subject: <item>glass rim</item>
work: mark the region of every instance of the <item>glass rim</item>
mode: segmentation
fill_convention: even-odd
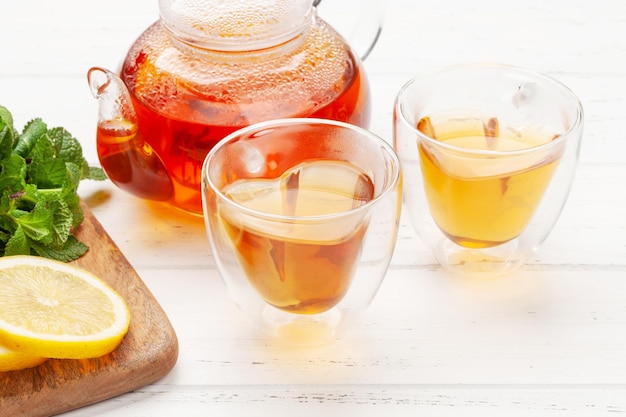
[[[566,85],[552,76],[517,66],[503,64],[475,63],[473,64],[460,64],[443,67],[412,77],[401,87],[395,98],[394,108],[399,120],[415,134],[430,145],[444,149],[477,157],[483,156],[490,157],[498,156],[503,157],[512,157],[541,152],[559,145],[570,137],[572,133],[581,127],[584,121],[584,111],[579,97]],[[575,116],[570,127],[556,138],[543,144],[515,150],[485,150],[463,147],[440,141],[425,134],[407,120],[405,109],[400,99],[405,95],[411,86],[418,82],[440,74],[470,68],[482,68],[507,71],[525,75],[525,76],[546,81],[570,96],[575,105]]]
[[[356,125],[330,119],[312,118],[281,118],[255,123],[239,129],[227,135],[211,148],[203,163],[202,170],[202,176],[218,198],[239,211],[247,213],[248,215],[274,222],[313,223],[351,216],[363,211],[367,210],[388,195],[401,179],[400,159],[391,144],[372,132]],[[308,124],[333,126],[354,131],[360,135],[368,138],[369,142],[376,142],[388,155],[386,172],[392,172],[383,189],[372,199],[357,207],[333,213],[318,215],[290,215],[270,213],[250,208],[227,197],[217,186],[209,174],[209,164],[216,156],[220,149],[244,135],[254,132],[259,132],[266,129],[285,126]]]

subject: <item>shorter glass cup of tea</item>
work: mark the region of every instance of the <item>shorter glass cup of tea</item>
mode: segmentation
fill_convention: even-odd
[[[404,174],[404,200],[413,224],[440,264],[448,270],[462,274],[499,275],[516,269],[527,260],[546,238],[560,215],[570,189],[578,159],[583,123],[583,111],[580,101],[567,87],[552,78],[517,68],[498,65],[468,65],[447,68],[413,78],[402,88],[397,96],[394,110],[394,145],[401,161]]]
[[[237,131],[220,141],[207,155],[202,172],[203,207],[206,227],[215,261],[228,290],[239,307],[264,330],[290,344],[306,345],[323,343],[338,337],[346,327],[361,315],[375,295],[385,275],[395,246],[402,201],[402,180],[399,161],[391,145],[368,131],[353,125],[329,120],[296,118],[277,120],[255,124]]]

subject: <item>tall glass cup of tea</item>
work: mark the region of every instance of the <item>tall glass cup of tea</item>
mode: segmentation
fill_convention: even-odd
[[[394,146],[400,158],[405,176],[404,197],[407,210],[416,229],[442,266],[451,271],[464,274],[497,275],[512,271],[525,262],[547,237],[560,214],[569,193],[578,159],[583,123],[583,111],[580,101],[567,87],[552,78],[517,68],[495,65],[468,65],[448,68],[413,78],[401,89],[396,100],[394,112]]]
[[[291,344],[318,344],[334,339],[364,311],[375,295],[386,273],[395,245],[401,206],[401,174],[399,161],[391,145],[368,131],[353,125],[330,120],[297,118],[262,122],[234,132],[218,143],[209,153],[203,165],[202,184],[205,222],[215,261],[225,284],[234,300],[244,312],[270,334]]]

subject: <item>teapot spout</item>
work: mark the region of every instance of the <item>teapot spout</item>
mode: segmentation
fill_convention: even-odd
[[[174,189],[171,179],[162,160],[152,147],[145,141],[138,124],[137,117],[128,89],[121,79],[111,71],[97,67],[93,67],[88,72],[87,76],[90,89],[94,97],[98,100],[97,151],[101,166],[115,185],[124,190],[140,198],[159,201],[168,201],[173,197]]]
[[[137,119],[134,109],[132,105],[127,87],[117,75],[106,69],[98,67],[93,67],[89,69],[87,76],[90,89],[92,94],[99,102],[98,124],[109,120],[122,119],[135,124]]]

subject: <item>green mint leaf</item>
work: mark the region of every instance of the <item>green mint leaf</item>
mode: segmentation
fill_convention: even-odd
[[[64,262],[70,262],[83,256],[88,251],[88,246],[78,240],[71,234],[68,239],[61,248],[43,245],[37,242],[31,242],[31,248],[34,253],[40,256]]]
[[[67,162],[66,165],[66,170],[67,178],[63,185],[61,192],[62,198],[67,207],[71,212],[73,216],[73,223],[72,227],[77,227],[81,224],[84,217],[82,207],[80,204],[80,200],[77,193],[77,189],[79,185],[81,172],[80,167],[73,163]]]
[[[30,255],[30,248],[27,237],[22,228],[18,226],[18,227],[13,233],[11,237],[8,241],[5,247],[4,252],[4,256],[23,255]]]
[[[3,230],[0,230],[0,253],[3,253],[5,245],[9,240],[11,238],[12,234],[7,233]]]
[[[98,181],[103,181],[107,179],[108,179],[108,177],[103,169],[99,167],[95,167],[91,166],[90,165],[88,175],[83,179],[86,179]]]
[[[55,148],[55,156],[61,159],[65,162],[72,162],[82,166],[83,159],[82,152],[82,148],[78,140],[73,137],[65,128],[56,127],[49,130],[48,134]]]
[[[47,133],[47,125],[39,118],[32,120],[26,124],[21,135],[18,136],[18,139],[14,149],[14,152],[23,157],[27,157],[35,144],[41,137]]]
[[[16,133],[13,124],[13,118],[11,114],[6,107],[0,105],[0,160],[4,159],[11,154],[11,150]]]
[[[69,237],[74,224],[74,216],[72,211],[66,202],[54,195],[59,196],[60,192],[54,193],[46,193],[40,196],[37,204],[33,212],[42,211],[49,213],[50,217],[48,226],[50,231],[50,240],[45,243],[50,243],[55,246],[63,246]]]
[[[12,151],[11,150],[19,134],[15,129],[13,123],[13,119],[12,115],[6,107],[0,105],[0,160],[4,159],[10,155]],[[8,144],[11,143],[11,146]]]
[[[5,107],[1,105],[0,106],[0,121],[2,121],[7,125],[11,127],[13,127],[13,119],[12,115],[9,110]]]
[[[77,193],[77,188],[80,180],[79,178],[80,174],[79,169],[74,163],[66,163],[66,179],[63,183],[63,186],[59,188],[41,189],[37,189],[37,196],[34,200],[44,200],[53,203],[53,202],[62,203],[64,210],[68,210],[72,218],[71,228],[75,229],[82,223],[84,216],[83,210],[80,204],[80,199]]]
[[[0,190],[5,190],[11,193],[15,193],[24,189],[25,185],[25,177],[27,169],[26,161],[20,156],[16,154],[12,154],[6,158],[0,160]]]
[[[4,119],[0,118],[0,160],[3,160],[10,156],[12,152],[14,133],[11,125],[7,123]]]
[[[40,188],[53,188],[60,187],[66,178],[66,169],[64,161],[56,158],[55,151],[52,141],[46,133],[37,139],[28,155],[30,159],[28,174],[31,183],[35,184]]]
[[[47,244],[52,243],[52,213],[44,208],[41,204],[37,204],[33,210],[17,218],[19,225],[27,237],[33,240],[42,242]]]
[[[32,211],[37,203],[39,198],[37,194],[37,189],[36,185],[30,184],[26,184],[21,192],[12,194],[11,196],[13,200],[13,207],[18,210],[25,213]],[[11,213],[16,217],[18,216],[14,213]]]
[[[82,207],[80,204],[80,199],[78,195],[74,193],[65,195],[64,200],[68,210],[72,213],[72,231],[78,228],[84,219],[84,212]]]
[[[81,179],[83,171],[81,166],[75,163],[71,162],[65,162],[65,178],[61,185],[64,190],[64,194],[75,194]]]
[[[11,228],[12,220],[8,215],[13,208],[14,204],[14,199],[11,198],[12,194],[8,191],[4,191],[0,197],[0,232],[11,232]]]
[[[48,134],[53,143],[55,151],[55,157],[60,159],[67,163],[75,164],[79,169],[80,176],[76,180],[77,184],[81,179],[104,180],[108,178],[102,168],[90,166],[83,156],[83,151],[80,142],[67,131],[63,128],[57,127],[49,130]]]

